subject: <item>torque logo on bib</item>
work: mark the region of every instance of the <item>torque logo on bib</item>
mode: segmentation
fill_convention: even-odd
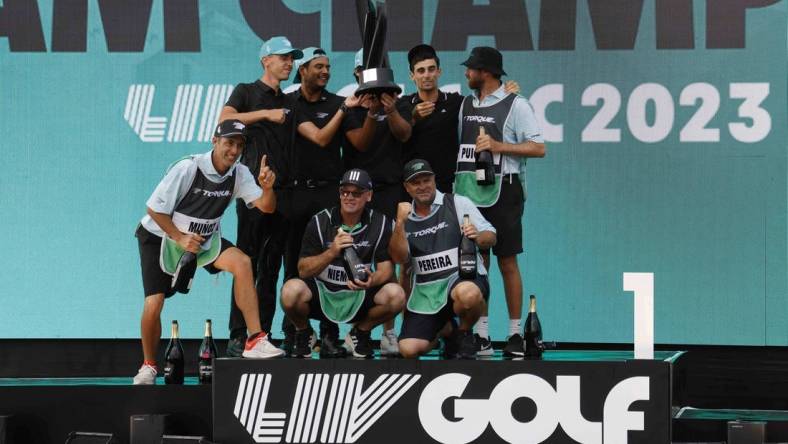
[[[435,234],[436,232],[449,226],[446,222],[440,222],[440,223],[432,227],[427,228],[419,231],[407,234],[416,237],[418,237],[430,234]]]
[[[491,124],[495,124],[495,118],[491,116],[490,116],[489,116],[467,115],[469,116],[464,116],[464,120],[470,122],[487,123]]]

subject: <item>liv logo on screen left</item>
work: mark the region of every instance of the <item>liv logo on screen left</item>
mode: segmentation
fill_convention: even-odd
[[[222,107],[232,91],[233,85],[225,84],[204,85],[196,84],[186,84],[178,85],[169,117],[150,115],[156,92],[156,86],[152,84],[134,84],[129,87],[123,117],[142,142],[163,142],[166,136],[166,142],[205,142],[209,141]]]

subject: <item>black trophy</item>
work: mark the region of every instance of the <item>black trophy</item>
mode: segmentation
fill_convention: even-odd
[[[363,69],[360,74],[359,85],[355,93],[356,97],[365,94],[378,95],[385,94],[397,95],[403,91],[394,81],[394,73],[389,67],[385,46],[387,27],[387,18],[385,4],[366,0],[357,0],[357,9],[362,36],[363,48]]]

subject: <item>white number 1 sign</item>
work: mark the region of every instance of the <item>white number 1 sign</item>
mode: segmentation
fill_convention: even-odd
[[[623,273],[623,289],[628,292],[631,291],[634,293],[634,359],[654,359],[654,277],[653,273]]]

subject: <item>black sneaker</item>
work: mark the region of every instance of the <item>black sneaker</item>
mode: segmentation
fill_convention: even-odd
[[[456,328],[450,336],[441,338],[443,343],[443,347],[441,353],[441,357],[448,360],[457,358],[458,348],[458,344],[456,336]]]
[[[514,334],[509,337],[506,345],[503,350],[503,355],[506,357],[524,357],[524,344],[522,336],[519,334]]]
[[[473,334],[469,331],[465,331],[457,330],[457,339],[458,349],[457,358],[462,359],[471,360],[476,359],[477,345]]]
[[[345,343],[347,347],[352,353],[355,358],[365,358],[369,359],[373,358],[373,350],[370,331],[364,331],[354,327],[348,334],[345,339]]]
[[[296,328],[292,323],[288,321],[283,326],[284,339],[283,339],[281,347],[285,352],[285,356],[290,356],[293,354],[295,343],[295,338]]]
[[[294,336],[294,345],[293,350],[290,356],[297,358],[311,358],[313,341],[314,337],[314,331],[310,328],[302,330],[296,330]]]
[[[226,352],[226,357],[242,357],[245,347],[247,336],[241,336],[231,337],[228,341]]]
[[[494,354],[494,351],[489,337],[482,337],[478,334],[474,334],[474,338],[476,345],[476,354],[479,356],[490,356]]]
[[[339,344],[338,332],[328,331],[330,332],[321,334],[320,359],[328,359],[343,358],[347,356],[347,350]]]

